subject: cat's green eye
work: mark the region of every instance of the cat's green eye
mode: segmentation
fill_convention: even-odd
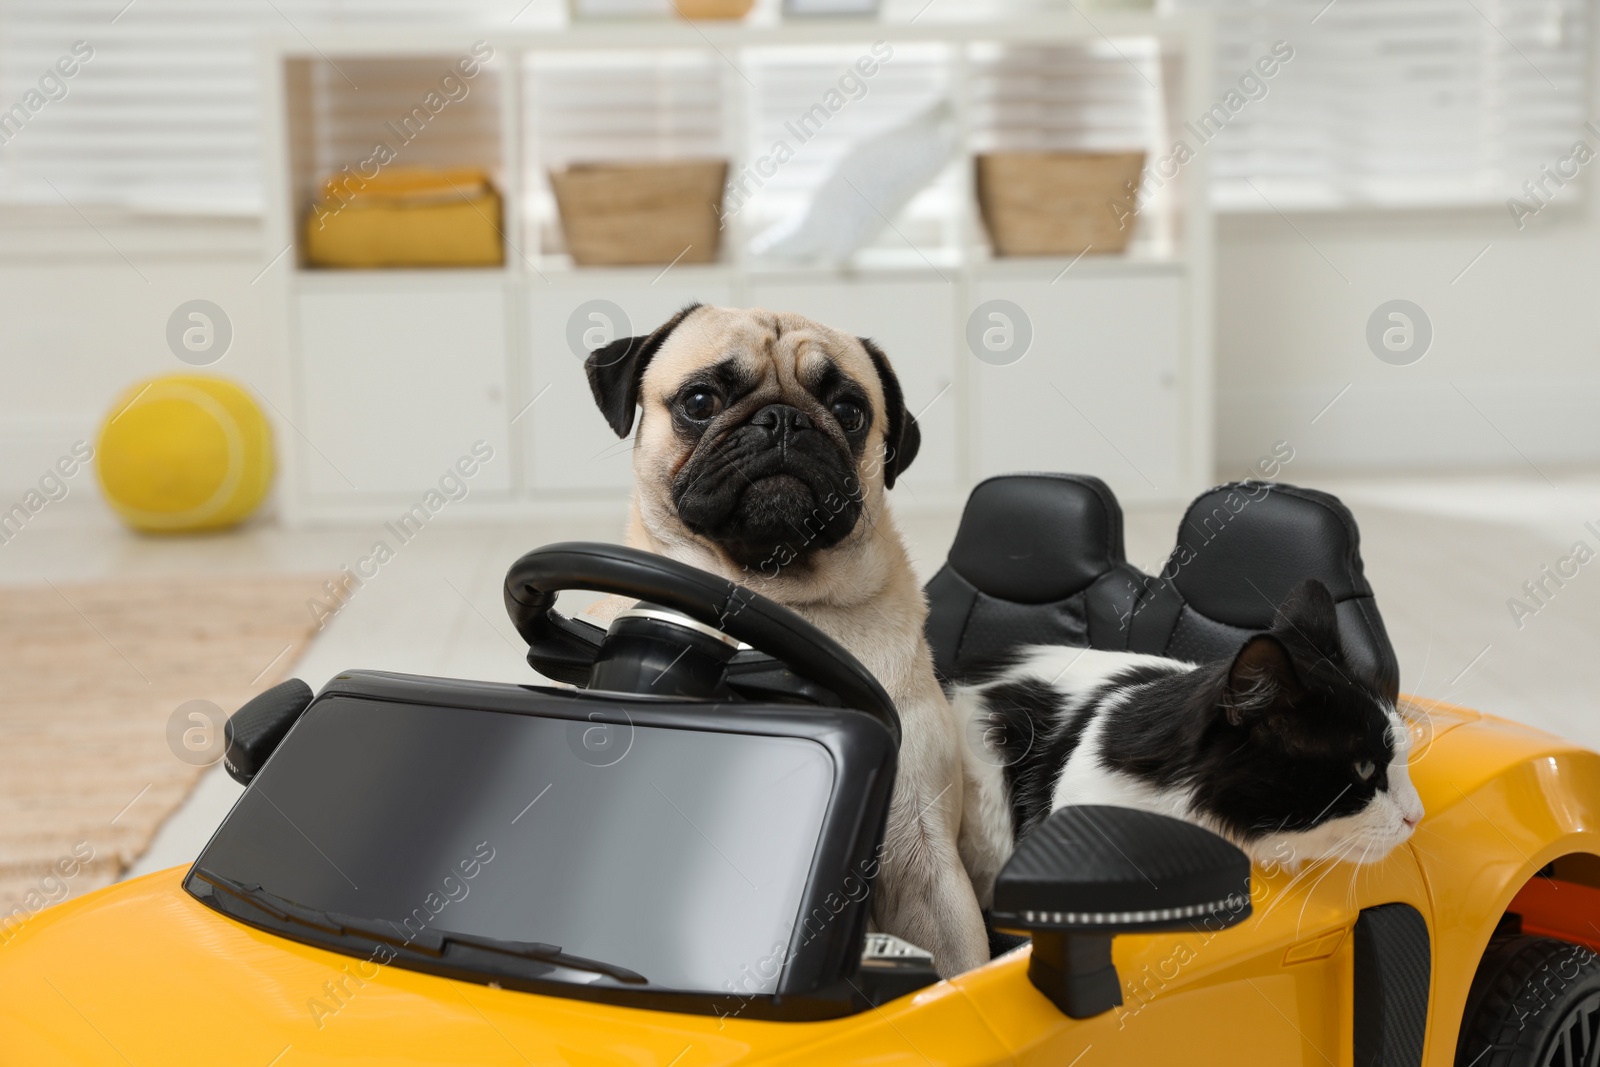
[[[1367,760],[1357,762],[1354,766],[1355,773],[1362,782],[1370,781],[1376,770],[1376,765],[1373,761]]]

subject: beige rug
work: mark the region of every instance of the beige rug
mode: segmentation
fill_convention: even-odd
[[[325,575],[198,579],[0,588],[0,936],[43,906],[109,884],[137,857],[220,751],[220,721],[213,741],[200,703],[186,707],[169,742],[169,724],[180,705],[206,701],[225,717],[252,695],[285,678],[316,630],[306,600],[319,593]]]

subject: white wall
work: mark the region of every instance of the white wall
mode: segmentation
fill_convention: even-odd
[[[1549,469],[1600,461],[1600,227],[1577,187],[1572,186],[1520,232],[1506,209],[1430,214],[1232,217],[1219,220],[1217,279],[1218,454],[1223,473],[1233,475],[1281,438],[1294,444],[1299,468],[1392,470],[1488,467]],[[1379,304],[1398,297],[1419,304],[1433,322],[1434,342],[1425,357],[1410,366],[1390,366],[1374,356],[1365,339],[1367,318]],[[1348,384],[1349,389],[1326,413],[1319,414]]]
[[[221,305],[233,324],[233,342],[224,359],[201,372],[225,375],[256,385],[272,402],[286,408],[281,368],[284,336],[280,301],[267,276],[252,284],[271,256],[260,249],[259,225],[234,222],[153,224],[91,216],[92,224],[72,213],[0,217],[0,501],[7,507],[78,439],[89,439],[121,390],[145,376],[191,370],[171,353],[165,341],[166,319],[180,303],[201,297]]]
[[[1220,473],[1233,478],[1275,441],[1288,440],[1296,449],[1295,470],[1376,472],[1496,469],[1531,475],[1600,462],[1600,220],[1591,175],[1585,170],[1521,227],[1506,206],[1467,210],[1282,216],[1272,211],[1217,220],[1217,442]],[[1367,347],[1366,321],[1379,304],[1406,299],[1425,310],[1435,331],[1431,349],[1419,362],[1401,367],[1384,363]],[[1505,175],[1508,193],[1539,174]],[[1600,101],[1600,80],[1590,78],[1591,115]],[[1592,149],[1599,146],[1592,131],[1574,130]]]

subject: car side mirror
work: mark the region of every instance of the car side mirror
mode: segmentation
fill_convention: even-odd
[[[1114,934],[1192,928],[1223,929],[1250,916],[1250,861],[1235,845],[1202,828],[1170,817],[1127,808],[1088,805],[1062,807],[1024,837],[996,879],[991,916],[995,927],[1029,933],[1033,941],[1029,980],[1068,1016],[1081,1019],[1098,1015],[1122,1003],[1120,981],[1112,961],[1111,945]]]
[[[258,694],[239,708],[227,721],[224,732],[225,748],[224,763],[229,775],[242,785],[248,785],[313,699],[313,692],[303,680],[289,679]]]

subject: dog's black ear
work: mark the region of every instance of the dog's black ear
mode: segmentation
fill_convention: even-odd
[[[905,405],[902,389],[885,353],[871,339],[859,337],[877,372],[883,389],[887,414],[887,425],[885,435],[885,488],[892,488],[898,475],[910,465],[920,448],[920,430],[916,421]]]
[[[625,438],[632,428],[642,376],[647,366],[666,339],[686,317],[703,305],[692,303],[681,310],[664,324],[648,335],[619,338],[589,354],[585,362],[585,370],[591,390],[598,407],[619,438]]]

